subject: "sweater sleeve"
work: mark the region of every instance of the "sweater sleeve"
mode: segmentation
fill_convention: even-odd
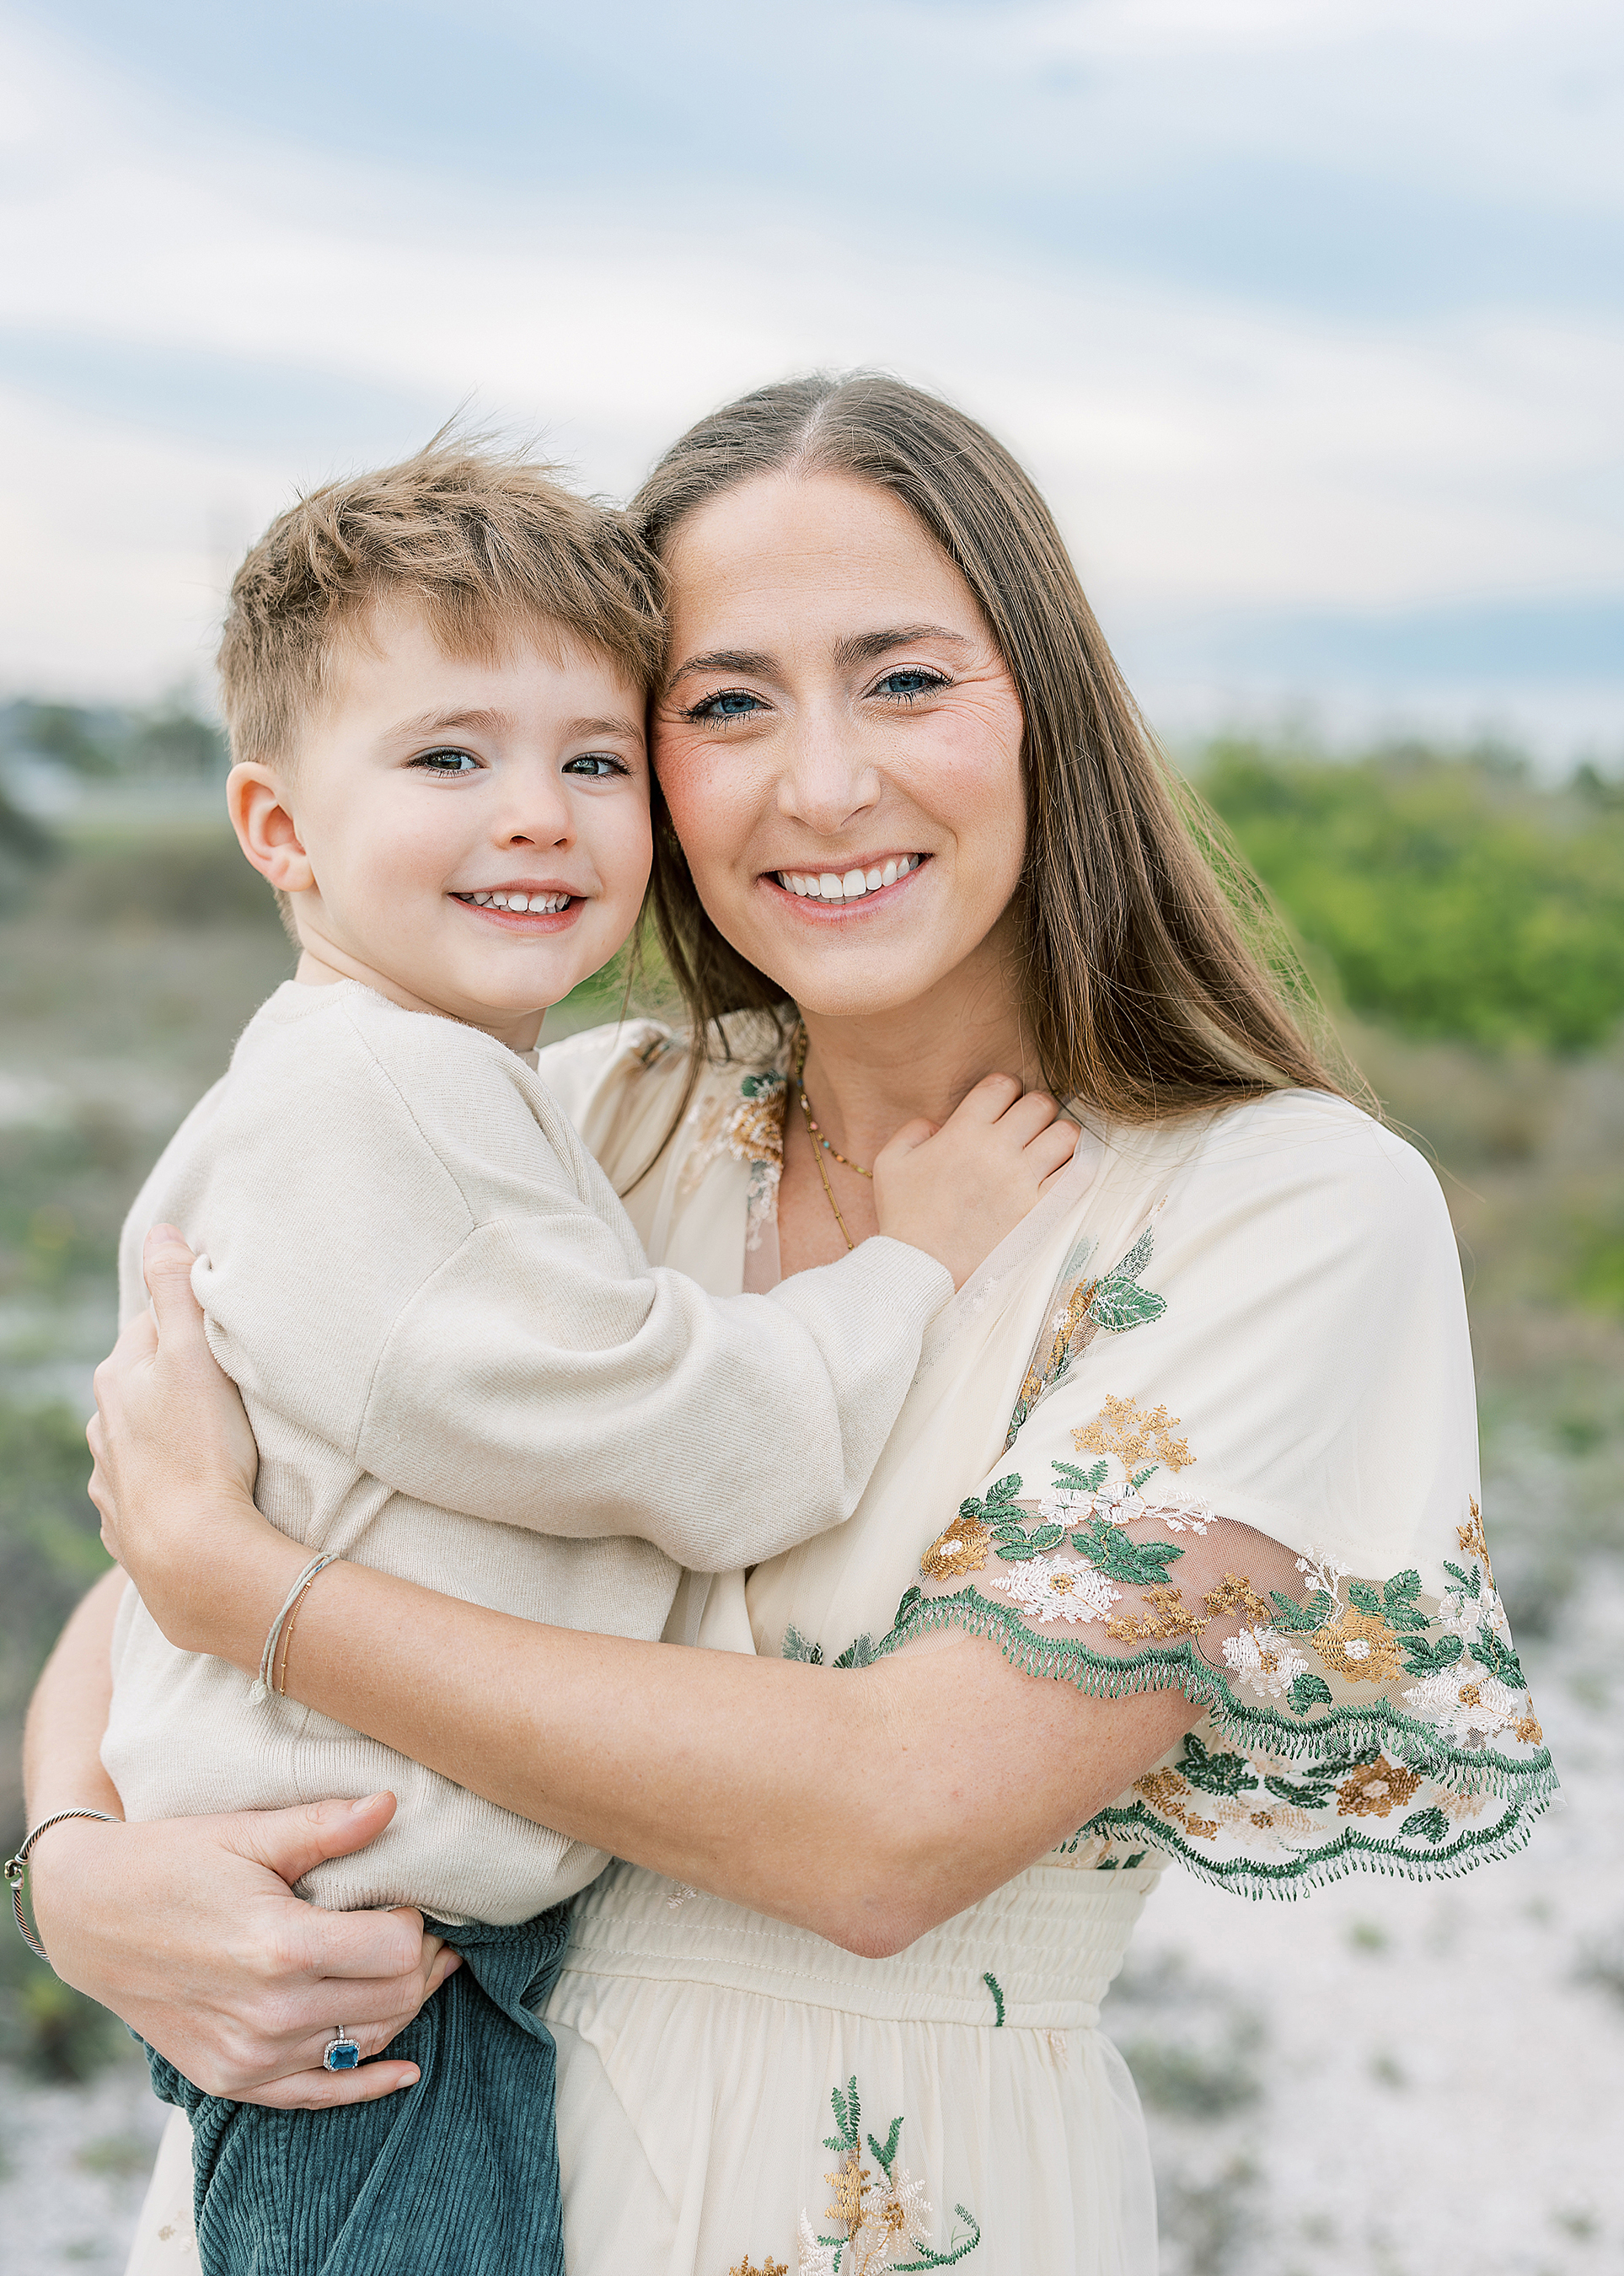
[[[251,1400],[262,1402],[398,1492],[472,1516],[570,1537],[640,1536],[695,1570],[720,1570],[773,1555],[842,1520],[856,1506],[907,1393],[927,1324],[953,1293],[950,1274],[925,1254],[884,1238],[768,1295],[716,1299],[683,1275],[649,1266],[624,1210],[559,1103],[536,1075],[488,1038],[351,990],[293,998],[280,1023],[268,1019],[234,1063],[227,1120],[210,1124],[196,1177],[169,1176],[163,1203],[208,1254],[193,1274],[216,1355]]]
[[[355,1446],[357,1463],[397,1489],[442,1506],[563,1536],[638,1535],[694,1570],[715,1571],[768,1558],[843,1520],[855,1507],[898,1414],[918,1362],[924,1330],[952,1291],[947,1271],[921,1252],[881,1238],[768,1295],[714,1299],[679,1273],[624,1266],[590,1214],[578,1205],[482,1224],[399,1312],[382,1351]]]

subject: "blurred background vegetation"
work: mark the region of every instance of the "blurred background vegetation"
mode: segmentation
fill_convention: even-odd
[[[1290,740],[1222,740],[1188,757],[1189,774],[1272,891],[1341,1038],[1395,1122],[1438,1165],[1463,1246],[1480,1374],[1490,1502],[1514,1620],[1526,1637],[1548,1631],[1590,1559],[1620,1554],[1624,1412],[1624,789],[1589,766],[1554,784],[1506,748],[1394,745],[1337,761]],[[269,893],[241,860],[220,813],[223,755],[216,729],[178,701],[146,711],[19,702],[0,709],[0,1840],[21,1830],[16,1746],[28,1691],[65,1613],[105,1562],[85,1489],[90,1371],[114,1333],[116,1239],[132,1194],[178,1120],[223,1068],[236,1032],[292,963]],[[57,2077],[87,2075],[118,2044],[117,2029],[0,1935],[0,2039],[14,2057]],[[612,979],[582,992],[548,1021],[549,1035],[615,1014],[621,998]]]

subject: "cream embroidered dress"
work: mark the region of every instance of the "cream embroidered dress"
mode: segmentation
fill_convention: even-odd
[[[861,1506],[846,1525],[743,1576],[688,1581],[668,1634],[822,1664],[830,1681],[937,1628],[991,1636],[1017,1668],[1103,1696],[1175,1687],[1205,1712],[1167,1758],[1053,1855],[894,1959],[873,1961],[631,1866],[615,1865],[578,1900],[570,1953],[547,2012],[555,2037],[567,2262],[573,2276],[652,2269],[689,2276],[858,2276],[961,2265],[990,2276],[1154,2276],[1153,2189],[1134,2090],[1097,2020],[1140,1909],[1169,1859],[1235,1893],[1290,1894],[1361,1867],[1420,1877],[1457,1872],[1518,1847],[1554,1787],[1553,1773],[1493,1583],[1478,1506],[1472,1378],[1458,1259],[1437,1182],[1413,1151],[1348,1104],[1294,1092],[1156,1129],[1088,1129],[1067,1176],[930,1330],[918,1377]],[[541,1066],[626,1200],[652,1256],[723,1293],[772,1285],[785,1087],[782,1057],[737,1020],[731,1059],[710,1069],[663,1149],[684,1088],[684,1054],[652,1026],[594,1032],[547,1051]],[[132,2269],[194,2267],[185,2228],[185,2145],[165,2144]]]

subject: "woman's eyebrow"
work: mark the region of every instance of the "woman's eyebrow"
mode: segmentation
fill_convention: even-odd
[[[759,677],[770,676],[774,665],[774,659],[766,652],[737,649],[722,649],[692,656],[669,673],[667,682],[668,688],[689,675],[719,672],[731,672]]]
[[[928,639],[948,642],[960,649],[969,649],[974,644],[963,635],[942,626],[925,622],[847,636],[837,642],[834,653],[837,668],[849,668],[875,661],[895,648]]]

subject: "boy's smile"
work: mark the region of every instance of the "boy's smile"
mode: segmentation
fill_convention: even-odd
[[[291,899],[303,952],[298,977],[316,985],[351,977],[403,1005],[474,1024],[521,1051],[534,1045],[545,1009],[608,960],[631,932],[652,861],[642,695],[610,659],[545,626],[516,626],[506,649],[492,657],[448,656],[417,611],[397,603],[380,608],[331,649],[329,694],[287,767],[251,762],[234,768],[229,791],[233,822],[249,860]]]

